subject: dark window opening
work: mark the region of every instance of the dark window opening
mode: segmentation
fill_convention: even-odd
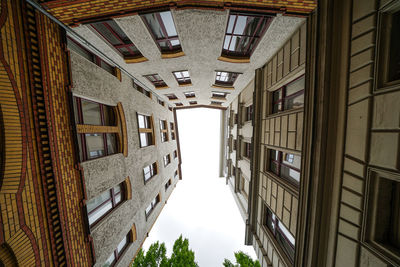
[[[167,85],[158,74],[150,74],[148,75],[144,75],[144,77],[148,79],[156,88],[165,87],[167,87]]]

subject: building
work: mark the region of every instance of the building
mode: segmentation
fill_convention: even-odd
[[[306,23],[285,42],[263,67],[256,70],[253,91],[253,126],[250,168],[251,174],[247,206],[243,205],[243,193],[240,189],[242,176],[237,167],[242,153],[231,153],[241,122],[235,123],[235,117],[243,110],[239,107],[249,103],[247,99],[233,101],[226,116],[226,153],[225,173],[241,213],[246,212],[245,243],[254,247],[262,266],[400,266],[399,225],[399,125],[399,39],[395,32],[399,30],[399,1],[318,1],[318,11],[309,16]]]
[[[221,170],[234,196],[246,225],[243,242],[254,247],[262,266],[400,266],[399,179],[399,79],[399,2],[394,0],[365,0],[339,1],[327,0],[315,1],[166,1],[86,0],[62,1],[2,0],[0,8],[0,88],[1,154],[0,191],[0,261],[4,266],[61,265],[127,266],[137,252],[181,175],[176,109],[199,107],[220,108],[224,117]]]

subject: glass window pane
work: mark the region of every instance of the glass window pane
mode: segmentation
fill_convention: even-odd
[[[167,12],[161,12],[160,15],[163,22],[168,35],[169,36],[176,36],[177,34],[174,23],[172,17],[172,15],[170,11],[165,11]]]
[[[289,96],[299,91],[303,90],[305,85],[305,80],[303,75],[302,78],[300,78],[292,82],[287,85],[286,86],[286,96]]]
[[[115,126],[116,124],[116,120],[115,115],[114,108],[106,105],[103,105],[104,119],[104,125],[109,126]]]
[[[121,202],[122,198],[122,194],[120,193],[119,193],[115,195],[115,205],[116,205]]]
[[[243,16],[239,15],[238,17],[237,15],[236,26],[235,24],[234,34],[243,34],[246,26],[247,18],[248,18],[247,16]]]
[[[101,125],[101,120],[100,105],[97,103],[83,99],[81,99],[82,106],[83,122],[85,124],[97,125]]]
[[[147,138],[147,134],[145,133],[140,133],[140,139],[141,147],[144,147],[149,145],[148,139]]]
[[[187,71],[183,71],[182,73],[185,78],[188,78],[189,76],[189,72]]]
[[[228,50],[229,46],[229,43],[231,39],[231,36],[230,35],[226,35],[225,38],[224,43],[224,47],[222,47],[226,50]]]
[[[109,189],[98,196],[94,198],[93,198],[86,203],[87,207],[87,212],[89,213],[104,202],[108,200],[110,200],[111,196],[110,191]]]
[[[143,115],[138,115],[138,120],[139,128],[145,128],[145,119]]]
[[[146,209],[145,212],[147,216],[152,209],[152,204],[150,203]]]
[[[120,192],[121,192],[121,185],[120,184],[118,185],[113,188],[114,192],[114,194],[116,194]]]
[[[176,77],[177,78],[182,78],[182,76],[181,72],[176,72],[174,73]]]
[[[304,94],[301,94],[295,97],[287,98],[286,98],[284,102],[284,108],[285,110],[289,110],[294,108],[298,108],[304,106]]]
[[[115,45],[121,44],[121,42],[106,26],[110,21],[106,21],[108,22],[99,22],[90,24],[110,43],[110,44]]]
[[[114,69],[113,67],[102,60],[100,62],[100,67],[102,68],[111,74],[114,75]]]
[[[99,157],[104,155],[104,139],[103,134],[85,134],[86,141],[87,157],[90,159]]]
[[[399,34],[400,30],[400,11],[398,11],[392,14],[392,18],[391,24],[390,43],[389,65],[388,82],[389,82],[400,79],[400,48],[399,50],[400,44],[400,38]]]
[[[232,39],[228,50],[232,51],[236,51],[236,45],[238,44],[236,44],[238,37],[236,36],[232,36]]]
[[[287,179],[291,180],[291,179],[297,182],[300,182],[300,172],[299,172],[296,170],[292,169],[287,166],[283,165],[281,165],[281,176]]]
[[[128,240],[127,236],[125,236],[118,245],[117,248],[117,252],[120,257],[121,253],[126,245],[128,244]]]
[[[157,19],[156,14],[159,14],[157,13],[153,13],[151,14],[147,14],[143,15],[143,16],[147,22],[147,23],[155,37],[157,38],[155,39],[161,39],[167,37],[163,33],[160,25]]]
[[[90,226],[92,224],[105,214],[110,210],[112,209],[112,205],[111,200],[106,203],[107,204],[100,206],[98,209],[94,210],[88,217]]]
[[[106,261],[103,266],[103,267],[107,267],[112,266],[113,262],[114,264],[115,258],[114,251]]]
[[[88,51],[77,44],[73,41],[68,38],[67,39],[67,44],[69,49],[72,50],[77,53],[81,56],[92,62],[94,62],[94,58],[92,54]]]
[[[129,44],[132,43],[125,33],[124,32],[118,25],[114,20],[109,20],[111,21],[107,21],[109,25],[114,31],[123,41],[125,44]]]
[[[233,27],[235,21],[236,15],[230,15],[227,29],[227,33],[232,33]]]
[[[278,226],[279,228],[285,236],[290,242],[294,247],[295,244],[295,238],[293,236],[285,226],[279,221],[278,222]]]
[[[117,139],[115,134],[106,133],[107,139],[107,143],[108,155],[114,154],[118,152],[117,149]]]
[[[172,46],[180,46],[180,41],[177,39],[173,39],[175,40],[170,40]]]

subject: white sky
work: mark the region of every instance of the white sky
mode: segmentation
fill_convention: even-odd
[[[256,256],[252,246],[244,246],[244,239],[245,225],[234,200],[231,192],[224,178],[219,178],[220,111],[215,109],[197,108],[177,111],[179,133],[182,157],[182,169],[183,179],[178,182],[167,203],[150,232],[148,237],[143,246],[146,251],[154,241],[165,242],[168,256],[172,251],[173,244],[180,234],[189,239],[189,246],[195,253],[196,260],[200,267],[221,267],[224,259],[227,258],[234,262],[234,252],[241,250],[247,253],[255,260]]]

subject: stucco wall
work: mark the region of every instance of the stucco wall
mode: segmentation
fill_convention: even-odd
[[[123,181],[129,175],[132,188],[132,199],[124,202],[111,212],[91,229],[91,234],[94,240],[96,259],[96,266],[101,266],[135,223],[137,231],[137,240],[130,244],[123,257],[118,262],[118,266],[127,266],[133,257],[162,208],[167,197],[172,190],[168,189],[166,196],[164,186],[168,179],[172,178],[172,184],[170,188],[173,188],[178,180],[173,178],[175,172],[178,168],[178,159],[173,158],[173,151],[177,149],[176,141],[171,140],[167,142],[161,143],[159,123],[159,119],[167,120],[169,130],[169,122],[174,122],[173,114],[169,109],[158,104],[155,99],[150,99],[133,88],[131,79],[122,73],[122,81],[82,57],[71,51],[71,63],[73,86],[72,90],[73,94],[99,102],[111,105],[121,102],[125,113],[128,137],[128,156],[124,157],[121,153],[80,163],[84,171],[86,189],[88,200],[98,195]],[[154,121],[154,129],[156,145],[140,148],[139,143],[137,119],[137,112],[142,114],[153,115]],[[143,168],[158,160],[159,173],[144,185]],[[160,192],[161,200],[146,222],[145,209],[151,201]],[[165,169],[162,159],[168,152],[171,156],[171,163]]]

